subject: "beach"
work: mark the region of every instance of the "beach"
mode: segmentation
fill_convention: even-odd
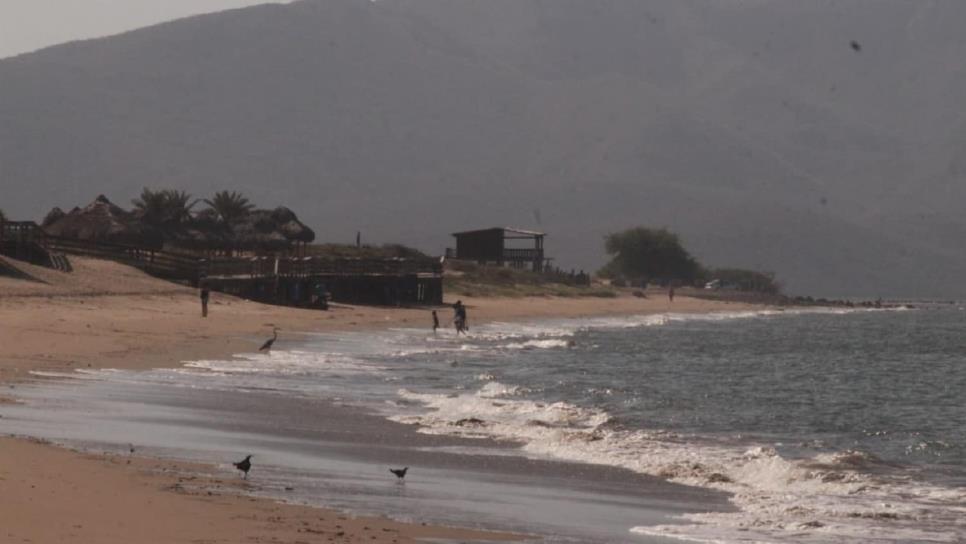
[[[262,305],[213,292],[209,317],[202,320],[196,291],[147,276],[135,270],[114,263],[77,258],[73,275],[23,265],[32,280],[0,278],[0,379],[6,390],[1,397],[9,404],[24,384],[79,370],[118,369],[137,371],[177,367],[186,361],[231,358],[233,354],[254,352],[276,326],[281,329],[278,347],[300,340],[304,334],[374,331],[395,327],[430,328],[429,309],[359,307],[334,304],[328,312]],[[417,538],[437,538],[455,541],[514,538],[509,535],[392,522],[377,518],[342,519],[338,513],[234,495],[246,489],[229,473],[214,471],[205,485],[185,485],[178,478],[198,478],[197,473],[175,462],[69,451],[22,439],[5,439],[0,450],[0,480],[6,488],[0,507],[16,521],[4,527],[10,541],[174,542],[323,541],[407,542]],[[464,299],[471,327],[492,321],[657,314],[662,312],[701,313],[749,311],[756,307],[726,302],[713,302],[678,296],[672,305],[662,295],[645,298],[622,295],[616,298]],[[450,309],[439,308],[443,325],[449,325]]]
[[[431,327],[430,309],[335,305],[328,311],[306,310],[258,303],[212,292],[209,319],[201,318],[198,291],[148,276],[137,270],[107,261],[74,258],[75,272],[69,275],[20,263],[37,281],[0,278],[0,342],[3,348],[0,382],[10,382],[26,378],[31,371],[69,370],[73,368],[108,368],[143,369],[178,365],[181,361],[253,351],[279,327],[283,336],[308,332],[381,328],[392,326]],[[670,311],[687,312],[739,311],[759,307],[747,304],[678,297],[672,307],[663,295],[641,298],[625,295],[615,298],[574,297],[494,298],[462,299],[469,311],[470,324],[499,320],[644,314]],[[438,310],[443,327],[451,328],[452,310],[444,307]]]

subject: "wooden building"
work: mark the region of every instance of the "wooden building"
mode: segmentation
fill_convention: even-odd
[[[202,279],[211,289],[269,303],[310,307],[320,306],[322,296],[335,302],[395,306],[439,305],[443,303],[442,265],[439,259],[334,258],[316,257],[291,258],[271,257],[219,258],[200,262]]]
[[[447,256],[455,259],[473,261],[483,264],[492,264],[522,268],[528,267],[537,272],[543,271],[549,259],[544,256],[544,239],[547,233],[504,227],[497,227],[485,229],[461,232],[452,234],[456,239],[456,250],[447,250]],[[533,247],[519,247],[525,245]]]

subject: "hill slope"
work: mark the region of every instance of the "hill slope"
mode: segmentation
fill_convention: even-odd
[[[373,241],[405,241],[438,253],[457,229],[508,224],[548,229],[548,249],[563,266],[594,268],[602,263],[602,235],[633,224],[665,225],[679,231],[702,260],[719,266],[752,266],[776,271],[792,292],[828,294],[966,295],[966,259],[959,247],[966,230],[959,208],[966,197],[965,116],[960,107],[966,97],[966,41],[953,23],[966,17],[966,5],[895,0],[852,2],[831,7],[797,3],[606,0],[307,0],[283,6],[264,6],[187,19],[100,40],[72,43],[0,62],[0,178],[8,214],[40,216],[51,205],[72,206],[103,192],[124,203],[146,185],[183,188],[201,196],[223,188],[243,190],[262,206],[289,205],[319,232],[319,240],[349,240],[358,229]],[[848,46],[853,38],[864,46],[857,53]]]

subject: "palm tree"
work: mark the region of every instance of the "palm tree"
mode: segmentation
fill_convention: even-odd
[[[176,229],[191,219],[191,208],[198,202],[190,200],[192,196],[183,191],[169,189],[156,191],[144,188],[139,198],[132,200],[135,209],[135,213],[143,223],[165,230]]]
[[[170,222],[176,225],[182,225],[191,219],[191,210],[198,202],[198,200],[192,200],[192,196],[184,191],[172,190],[165,190],[167,217]]]
[[[166,199],[164,191],[155,191],[144,187],[139,198],[133,199],[134,212],[142,222],[155,226],[161,226],[165,213],[165,203]]]
[[[215,194],[211,200],[206,199],[205,202],[213,212],[215,212],[222,222],[228,226],[239,219],[246,217],[255,207],[249,200],[240,193],[233,191],[220,191]]]

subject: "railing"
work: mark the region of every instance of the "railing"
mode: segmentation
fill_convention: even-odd
[[[502,250],[502,260],[508,262],[520,261],[531,262],[537,260],[543,260],[543,249],[533,249],[523,248],[519,249],[511,248]],[[446,248],[445,255],[447,259],[459,259],[457,251],[452,248]],[[466,260],[477,260],[474,258],[466,258]]]
[[[517,261],[522,261],[531,262],[543,259],[543,250],[535,249],[503,249],[503,259],[510,262]]]
[[[22,243],[28,241],[39,241],[45,236],[42,230],[34,221],[0,221],[0,242],[13,241]]]
[[[202,261],[203,274],[210,278],[249,277],[255,278],[286,277],[335,276],[388,276],[425,275],[440,276],[442,272],[442,264],[434,259],[382,259],[310,257],[294,258],[256,257],[245,259],[214,259]]]
[[[202,277],[221,278],[254,278],[332,276],[442,276],[442,265],[437,259],[410,259],[394,258],[388,259],[301,257],[221,257],[209,258],[196,254],[174,252],[116,243],[49,236],[33,222],[16,222],[0,221],[0,241],[35,242],[50,251],[117,261],[142,269],[153,274],[173,279],[195,281]]]
[[[150,273],[175,279],[189,280],[194,281],[198,276],[200,259],[196,256],[121,244],[93,241],[89,241],[50,236],[46,236],[44,244],[50,250],[70,254],[117,261],[126,264],[142,269]]]

